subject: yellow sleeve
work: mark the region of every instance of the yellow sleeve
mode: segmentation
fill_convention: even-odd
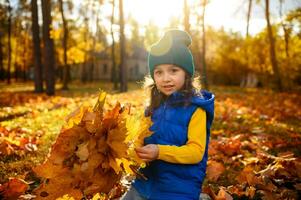
[[[199,107],[193,114],[189,123],[188,130],[188,140],[186,144],[182,146],[160,145],[158,145],[159,151],[158,159],[168,162],[172,163],[187,164],[195,164],[201,161],[203,157],[205,151],[206,141],[206,114],[204,110]]]

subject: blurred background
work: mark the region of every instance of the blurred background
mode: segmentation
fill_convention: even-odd
[[[147,52],[151,45],[161,37],[165,30],[172,28],[179,28],[190,33],[193,40],[191,50],[194,56],[196,69],[201,79],[203,87],[209,89],[209,85],[216,85],[248,87],[263,87],[279,91],[288,90],[301,90],[301,2],[297,0],[154,0],[83,0],[79,1],[65,0],[0,0],[0,88],[4,89],[13,83],[19,83],[31,86],[35,92],[53,95],[58,88],[66,90],[73,84],[77,85],[95,82],[110,83],[108,90],[124,92],[128,90],[128,84],[135,84],[139,81],[148,73],[147,64]]]
[[[295,0],[51,0],[0,0],[0,198],[17,199],[35,199],[31,192],[42,183],[31,169],[45,160],[68,116],[84,106],[94,105],[97,100],[100,88],[108,93],[105,106],[110,109],[117,101],[124,105],[131,105],[131,113],[142,111],[146,108],[148,95],[141,89],[144,76],[148,74],[147,59],[148,50],[168,29],[178,28],[189,32],[193,41],[190,48],[194,56],[195,67],[204,89],[208,89],[215,94],[215,117],[210,137],[209,156],[206,180],[202,189],[214,199],[225,199],[226,191],[236,199],[301,199],[301,148],[301,0]],[[20,179],[23,186],[10,183],[12,177]],[[54,192],[65,189],[55,188]],[[22,193],[26,196],[18,198]]]

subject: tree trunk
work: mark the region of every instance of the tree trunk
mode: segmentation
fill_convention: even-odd
[[[99,37],[98,37],[100,32],[99,21],[99,16],[101,12],[100,8],[99,6],[95,13],[93,8],[93,14],[97,15],[96,16],[96,23],[95,21],[96,31],[94,38],[93,36],[92,52],[91,64],[89,70],[89,81],[93,81],[94,79],[94,71],[96,63],[97,57],[95,53],[96,53],[96,45],[98,41]]]
[[[112,0],[112,8],[111,25],[111,29],[112,45],[111,51],[112,57],[111,55],[112,63],[112,80],[114,85],[113,89],[116,90],[118,89],[117,74],[116,64],[115,51],[115,43],[113,27],[114,23],[115,7],[115,0]]]
[[[289,60],[290,57],[289,50],[289,45],[290,31],[286,26],[285,24],[282,24],[282,27],[284,32],[285,48],[286,56]]]
[[[189,21],[190,15],[189,6],[188,8],[187,0],[184,0],[184,7],[183,5],[184,9],[184,27],[186,32],[190,33],[190,25]]]
[[[247,44],[248,46],[249,30],[250,19],[252,8],[252,0],[249,0],[249,2],[247,14],[247,18],[246,35],[246,43],[245,43],[246,45],[244,50],[246,62],[246,68],[247,69],[243,70],[243,76],[240,86],[243,87],[247,87],[248,85],[248,80],[247,82],[249,75],[249,61],[248,48]]]
[[[14,59],[12,59],[12,67],[13,65],[15,70],[13,75],[12,73],[13,76],[14,74],[15,82],[17,82],[19,77],[18,76],[19,70],[20,72],[20,67],[18,63],[16,62],[17,58],[17,56],[15,56],[14,57]],[[19,52],[21,52],[21,47],[22,49],[21,45],[17,45],[14,49],[15,51],[15,55]],[[21,43],[18,41],[22,40],[20,38],[16,38],[16,43]],[[14,31],[17,32],[18,30]],[[24,42],[23,45],[25,45]],[[21,33],[21,30],[19,30],[20,31]]]
[[[60,9],[63,25],[64,34],[63,36],[63,40],[64,58],[63,76],[63,85],[62,89],[64,90],[68,90],[68,86],[69,76],[70,67],[67,62],[67,48],[68,34],[69,30],[68,29],[68,25],[64,15],[63,0],[59,0],[59,3]]]
[[[280,5],[279,8],[279,13],[281,21],[281,26],[283,30],[284,34],[285,47],[286,57],[288,60],[290,56],[289,55],[289,45],[290,31],[286,24],[285,23],[284,24],[282,11],[283,7],[283,1],[285,0],[279,0]]]
[[[275,79],[277,88],[280,91],[282,91],[282,84],[279,72],[279,68],[278,67],[276,54],[275,47],[275,39],[273,35],[272,28],[270,22],[269,5],[269,0],[265,0],[266,5],[265,9],[265,13],[266,17],[268,34],[270,45],[270,57]]]
[[[29,49],[26,47],[30,46],[26,43],[28,43],[27,40],[28,39],[25,39],[23,47],[22,63],[21,75],[24,82],[27,80],[26,71],[26,67],[27,69],[26,64],[26,51]]]
[[[34,54],[34,80],[35,92],[38,93],[42,93],[43,91],[43,67],[41,57],[40,37],[38,19],[38,13],[37,0],[32,0],[31,3],[32,23],[33,50]]]
[[[87,16],[85,16],[84,19],[85,28],[84,39],[85,45],[84,60],[81,71],[81,79],[82,83],[86,83],[88,79],[88,71],[87,73],[88,69],[87,68],[89,67],[88,52],[88,32],[89,28],[88,25],[89,21]],[[87,9],[89,8],[87,7],[86,7]]]
[[[8,0],[6,0],[8,5],[8,27],[7,25],[8,31],[7,29],[8,33],[8,38],[7,42],[8,50],[8,59],[7,76],[7,84],[10,84],[11,82],[11,20],[12,16],[11,13],[12,7],[11,9],[10,1]]]
[[[2,45],[3,47],[2,40],[2,33],[0,29],[0,80],[4,80],[5,76],[4,75],[5,72],[3,62],[3,52]]]
[[[43,24],[43,31],[44,51],[44,63],[45,67],[46,87],[46,94],[49,95],[54,95],[55,91],[55,67],[54,48],[54,44],[52,39],[50,36],[52,19],[51,16],[51,0],[42,0],[42,4]]]
[[[125,44],[124,27],[124,22],[123,5],[123,0],[119,0],[119,4],[120,24],[120,92],[126,92],[127,90],[127,73],[125,56]]]
[[[201,69],[202,74],[202,78],[205,90],[209,90],[209,85],[207,79],[206,61],[206,38],[205,21],[205,14],[207,2],[207,0],[203,0],[202,5],[203,3],[202,7],[203,9],[201,18],[202,20],[202,57],[201,55],[202,63],[202,71]]]
[[[246,34],[246,38],[250,37],[249,36],[249,25],[252,8],[252,0],[249,0],[248,10],[247,15],[247,21]]]

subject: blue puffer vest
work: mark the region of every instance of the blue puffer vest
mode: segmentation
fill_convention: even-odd
[[[184,101],[183,94],[176,92],[169,96],[167,100],[158,108],[152,113],[152,119],[153,125],[149,128],[154,133],[149,137],[145,138],[144,143],[147,144],[156,144],[181,146],[186,144],[187,140],[187,132],[190,119],[197,108],[201,108],[205,110],[207,120],[206,124],[207,134],[207,138],[205,151],[202,161],[196,164],[175,164],[159,160],[152,161],[144,168],[140,170],[148,179],[146,180],[136,179],[133,185],[136,189],[144,198],[152,200],[198,200],[202,185],[205,175],[208,156],[208,146],[210,134],[210,129],[214,114],[214,95],[206,91],[202,91],[202,97],[194,95],[189,106],[175,106],[175,104]]]

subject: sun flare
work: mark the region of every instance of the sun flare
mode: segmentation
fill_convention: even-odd
[[[125,6],[125,10],[128,10],[130,15],[135,19],[137,20],[140,25],[144,25],[148,24],[149,21],[151,21],[161,28],[166,26],[169,22],[171,17],[178,17],[181,19],[183,15],[183,0],[132,0],[127,2],[124,6]]]

